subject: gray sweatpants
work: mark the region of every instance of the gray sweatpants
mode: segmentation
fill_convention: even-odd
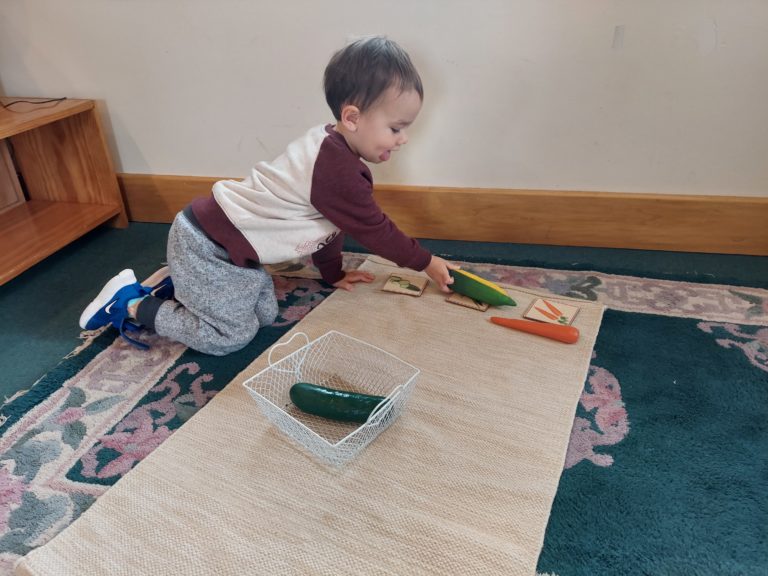
[[[260,327],[270,325],[276,318],[278,307],[271,276],[262,268],[242,268],[231,263],[225,250],[208,238],[180,212],[172,224],[168,237],[167,258],[174,286],[175,300],[166,301],[161,304],[154,319],[154,330],[160,335],[182,343],[198,351],[219,356],[239,350],[252,340]]]

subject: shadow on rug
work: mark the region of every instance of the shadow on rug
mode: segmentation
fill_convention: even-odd
[[[768,407],[768,290],[493,264],[465,264],[465,268],[497,282],[600,302],[607,308],[573,427],[570,444],[538,568],[559,576],[667,574],[733,575],[759,573],[768,563],[766,543],[768,512],[765,495]],[[111,328],[98,334],[28,391],[2,407],[0,451],[0,574],[10,573],[16,558],[45,543],[72,522],[104,492],[175,431],[244,368],[332,292],[332,288],[312,278],[274,277],[281,312],[273,326],[261,330],[246,350],[221,358],[203,355],[157,337],[147,336],[151,349],[144,353],[124,343]],[[278,272],[304,275],[306,270],[282,269]],[[349,265],[365,257],[352,255]]]

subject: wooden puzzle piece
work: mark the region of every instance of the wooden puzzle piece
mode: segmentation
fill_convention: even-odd
[[[392,273],[388,278],[382,288],[385,291],[414,296],[420,296],[423,292],[429,281],[427,278],[415,276],[407,276],[397,273]]]
[[[489,307],[488,303],[478,301],[464,295],[455,292],[446,298],[446,302],[447,302],[463,306],[480,311],[486,311]]]
[[[576,306],[548,298],[539,298],[534,300],[527,310],[523,315],[524,318],[549,323],[565,325],[570,325],[576,316],[580,308]]]

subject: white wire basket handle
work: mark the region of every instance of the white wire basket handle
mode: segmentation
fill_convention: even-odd
[[[403,385],[399,385],[383,400],[373,409],[366,422],[365,425],[377,425],[386,413],[385,409],[389,406],[393,404],[397,397],[403,391]]]
[[[297,332],[292,335],[290,339],[285,342],[279,342],[271,347],[268,356],[269,367],[277,371],[280,371],[288,373],[292,373],[300,369],[308,353],[308,346],[310,342],[309,338],[305,332]],[[295,370],[290,370],[276,366],[274,365],[278,362],[272,362],[272,354],[279,348],[289,345],[295,338],[300,336],[304,338],[306,341],[304,345],[293,352],[292,354],[304,349],[304,353],[299,361]],[[280,359],[282,360],[291,355],[289,354]]]

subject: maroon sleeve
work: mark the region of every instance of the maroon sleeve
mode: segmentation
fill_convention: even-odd
[[[342,136],[334,131],[322,143],[314,168],[310,200],[312,204],[322,215],[373,253],[394,262],[399,266],[421,271],[428,265],[431,259],[431,253],[419,245],[417,241],[403,233],[382,211],[373,198],[372,177],[370,171],[347,146]]]
[[[318,251],[312,254],[312,261],[318,269],[323,279],[330,284],[337,282],[343,278],[345,274],[342,265],[342,252],[344,233],[339,233],[331,241]]]

